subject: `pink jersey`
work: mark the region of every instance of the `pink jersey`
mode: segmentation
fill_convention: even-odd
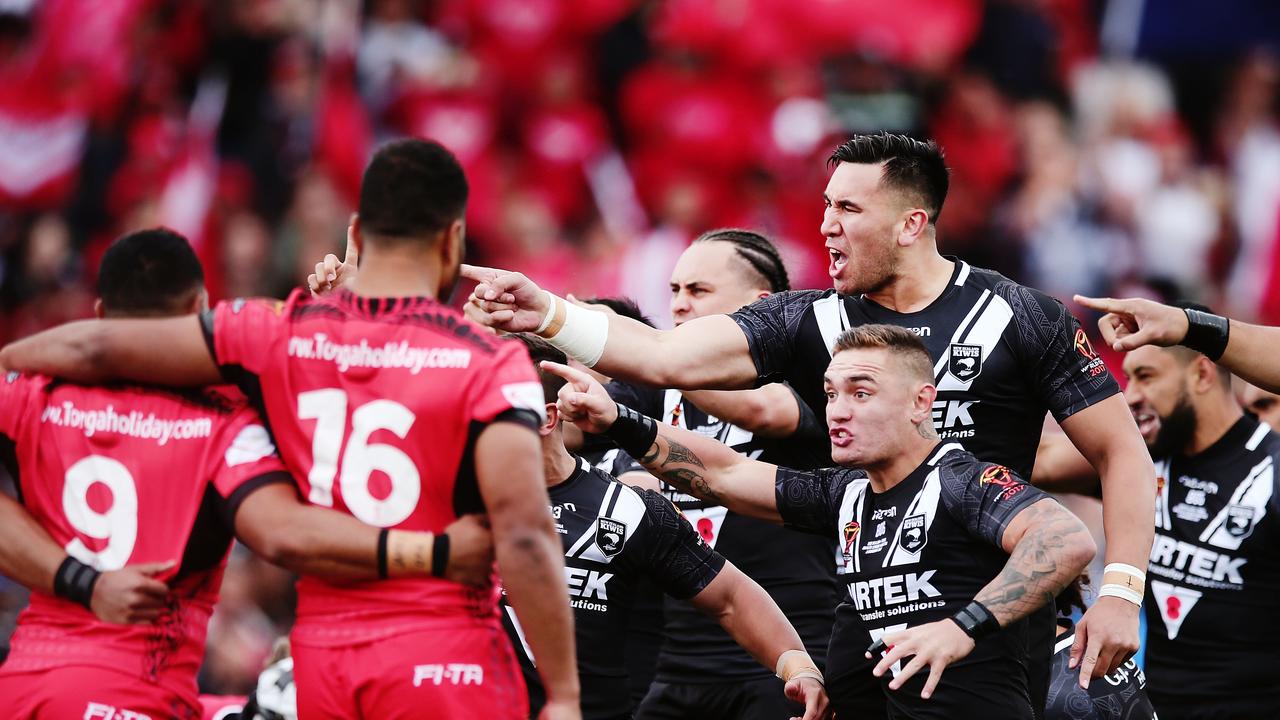
[[[462,513],[484,511],[474,476],[472,446],[481,429],[496,419],[530,417],[543,411],[542,391],[523,344],[495,337],[446,306],[427,298],[366,299],[342,290],[317,300],[298,290],[287,301],[243,300],[220,304],[204,322],[215,357],[225,375],[261,401],[284,460],[311,503],[345,512],[371,525],[439,533]],[[338,585],[307,576],[298,581],[298,618],[292,641],[326,647],[380,639],[397,633],[496,616],[496,593],[479,593],[443,579],[395,579]]]
[[[196,704],[196,673],[202,661],[208,621],[217,596],[232,536],[228,520],[241,499],[260,484],[290,480],[258,415],[242,400],[213,391],[178,393],[134,386],[86,387],[18,373],[0,377],[0,435],[12,440],[18,461],[20,499],[30,513],[70,555],[103,571],[141,563],[175,561],[175,568],[157,577],[170,585],[169,609],[155,624],[126,626],[103,623],[81,605],[37,591],[19,618],[4,672],[30,672],[59,667],[89,665],[137,673],[140,680],[165,687]]]

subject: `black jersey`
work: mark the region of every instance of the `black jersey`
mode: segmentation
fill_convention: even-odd
[[[792,531],[769,522],[730,512],[724,507],[698,499],[663,483],[663,492],[678,507],[701,536],[711,546],[766,590],[796,629],[812,658],[823,665],[839,593],[826,539]],[[665,605],[664,638],[654,679],[671,684],[706,684],[773,676],[736,643],[717,622],[686,604],[668,600]],[[819,459],[798,442],[791,451],[788,440],[771,440],[719,420],[684,400],[679,391],[648,389],[616,381],[608,386],[611,396],[620,403],[663,422],[711,437],[749,457],[780,465],[793,460],[803,467],[811,467]],[[808,414],[807,406],[797,400],[803,416]]]
[[[1091,681],[1088,690],[1079,687],[1079,668],[1069,668],[1070,649],[1075,639],[1074,629],[1068,629],[1058,635],[1054,651],[1045,720],[1157,720],[1157,716],[1145,691],[1146,679],[1143,671],[1132,658],[1111,673]]]
[[[1149,621],[1146,650],[1146,669],[1153,701],[1161,712],[1165,703],[1269,699],[1267,717],[1280,717],[1280,673],[1276,668],[1277,649],[1280,645],[1280,617],[1276,600],[1280,592],[1280,499],[1275,491],[1275,465],[1280,456],[1280,437],[1251,416],[1245,416],[1209,448],[1191,458],[1177,456],[1157,462],[1156,531],[1150,557],[1145,607]]]
[[[787,381],[820,418],[826,410],[823,376],[830,359],[830,350],[841,331],[861,324],[885,323],[906,327],[919,335],[933,357],[938,394],[933,413],[934,424],[943,440],[959,440],[976,456],[1005,465],[1024,478],[1030,476],[1045,414],[1050,410],[1059,421],[1120,391],[1117,384],[1092,348],[1078,322],[1060,302],[1036,290],[1019,285],[996,273],[958,261],[948,288],[924,310],[899,314],[862,297],[841,297],[832,290],[775,293],[732,314],[746,335],[761,382]]]
[[[883,493],[875,493],[863,471],[842,468],[808,471],[778,468],[775,495],[781,516],[789,526],[824,534],[848,593],[837,612],[828,658],[828,690],[837,713],[855,715],[843,693],[846,675],[868,672],[862,653],[883,634],[951,617],[968,603],[1002,570],[1009,557],[1000,544],[1006,526],[1020,510],[1047,496],[1002,466],[981,462],[956,443],[945,443],[898,485]],[[1033,717],[1027,670],[1027,621],[1023,619],[980,641],[968,657],[948,667],[930,701],[919,698],[927,673],[917,674],[896,692],[886,689],[892,673],[881,679],[893,718],[968,718],[1028,720]]]
[[[628,687],[624,645],[634,589],[642,577],[648,577],[671,596],[685,601],[704,590],[724,566],[725,559],[707,546],[671,503],[656,492],[635,490],[579,460],[572,477],[548,489],[555,525],[565,550],[565,572],[574,618],[583,718],[629,717],[633,704]],[[512,609],[504,604],[504,622],[522,659],[533,705],[544,698],[530,652]]]

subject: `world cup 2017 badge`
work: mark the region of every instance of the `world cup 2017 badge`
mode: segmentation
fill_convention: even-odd
[[[948,372],[957,379],[963,382],[971,381],[979,375],[982,369],[982,346],[978,345],[952,343],[949,347],[948,364]]]
[[[1240,505],[1228,505],[1227,510],[1227,516],[1225,526],[1227,532],[1231,537],[1242,539],[1251,534],[1254,526],[1254,509],[1248,506]]]
[[[925,525],[925,515],[919,514],[904,518],[901,530],[900,546],[904,551],[914,554],[923,549],[927,541],[927,535]]]
[[[850,521],[843,526],[843,549],[842,558],[847,568],[852,562],[852,549],[853,545],[856,540],[860,530],[860,524],[856,521]]]
[[[598,518],[596,530],[596,544],[605,556],[611,557],[621,552],[625,543],[626,533],[626,524],[609,518]]]

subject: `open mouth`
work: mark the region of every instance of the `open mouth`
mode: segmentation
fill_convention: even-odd
[[[1149,410],[1140,410],[1134,413],[1134,418],[1142,435],[1146,436],[1156,431],[1159,426],[1159,417],[1153,412]]]
[[[841,272],[847,263],[848,257],[841,252],[833,248],[828,247],[829,254],[830,258],[829,275],[834,278]]]
[[[851,434],[846,430],[842,428],[836,428],[829,431],[829,436],[832,444],[838,447],[846,447],[852,442],[853,438]]]

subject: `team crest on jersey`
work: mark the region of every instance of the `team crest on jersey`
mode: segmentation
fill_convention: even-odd
[[[1255,522],[1254,508],[1248,506],[1233,504],[1227,507],[1227,518],[1224,526],[1227,533],[1234,538],[1243,539],[1249,536],[1254,528]]]
[[[860,524],[856,521],[849,521],[844,525],[842,533],[843,539],[843,558],[847,566],[852,560],[852,547],[857,538],[860,531]]]
[[[948,366],[948,372],[959,381],[967,382],[977,377],[982,369],[982,346],[978,345],[951,343],[949,347]]]
[[[627,529],[624,523],[608,518],[598,518],[596,522],[596,530],[595,541],[597,546],[605,556],[610,557],[617,555],[624,547]]]
[[[900,546],[904,551],[913,554],[919,553],[925,546],[927,542],[927,534],[925,526],[926,517],[923,513],[904,518],[901,529]]]

